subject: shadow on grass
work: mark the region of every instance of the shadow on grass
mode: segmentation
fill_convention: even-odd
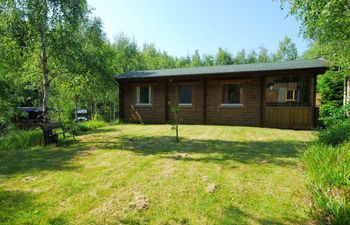
[[[39,170],[73,170],[78,169],[78,166],[69,164],[69,161],[82,151],[86,150],[90,146],[86,146],[86,143],[83,142],[81,143],[73,141],[69,135],[64,141],[61,136],[59,140],[59,145],[57,148],[53,143],[45,147],[43,146],[39,146],[32,148],[20,150],[0,151],[0,174],[7,175],[22,173]],[[103,133],[113,132],[118,131],[119,128],[105,128],[84,132],[79,135],[80,136],[99,134],[103,137]]]
[[[51,144],[49,147],[40,147],[26,150],[8,151],[0,151],[0,174],[7,175],[26,172],[33,170],[71,170],[78,169],[76,165],[70,164],[69,161],[82,151],[86,151],[93,146],[99,149],[114,150],[124,150],[143,155],[159,155],[164,158],[175,160],[215,163],[223,164],[232,162],[251,163],[267,163],[282,166],[295,166],[296,160],[287,160],[298,157],[302,151],[306,143],[298,141],[237,141],[198,139],[190,139],[182,138],[180,142],[176,143],[173,136],[122,136],[105,138],[102,133],[116,131],[119,129],[109,128],[92,132],[88,132],[82,135],[93,134],[97,134],[96,140],[79,142],[66,141],[61,143],[61,146],[57,148]],[[189,153],[186,157],[182,157],[181,153]],[[202,153],[196,155],[190,153]]]
[[[103,149],[117,149],[130,151],[144,155],[161,155],[161,157],[176,160],[219,163],[223,163],[227,161],[235,161],[243,163],[270,163],[281,166],[295,166],[295,161],[287,160],[286,159],[292,159],[298,157],[305,146],[306,142],[294,141],[244,141],[240,142],[220,140],[208,140],[190,139],[182,138],[180,142],[176,143],[173,136],[155,136],[151,137],[147,136],[139,136],[133,137],[125,136],[121,136],[113,140],[89,142],[87,143],[95,145]],[[200,153],[205,156],[199,157],[192,157],[190,153]],[[189,153],[186,157],[182,157],[181,153]]]
[[[43,222],[45,220],[41,218],[46,214],[44,211],[38,210],[42,207],[42,203],[37,202],[38,194],[30,191],[8,190],[0,190],[0,224],[35,224],[39,221]],[[62,215],[47,219],[48,224],[68,224],[67,219]]]
[[[74,157],[85,148],[81,145],[77,144],[77,142],[71,141],[67,141],[63,143],[62,142],[58,148],[53,144],[46,147],[39,147],[22,150],[4,151],[0,151],[0,174],[8,175],[13,174],[29,172],[33,170],[73,170],[78,169],[79,166],[71,165],[67,162]]]
[[[31,193],[24,192],[20,191],[14,191],[0,190],[0,223],[3,224],[13,224],[13,222],[18,220],[19,218],[23,218],[28,211],[32,211],[34,207],[33,202],[35,200],[35,196]]]
[[[85,135],[94,134],[105,133],[112,132],[116,132],[120,131],[120,128],[113,126],[115,127],[104,127],[96,129],[93,129],[85,131],[81,131],[78,135],[78,136]]]
[[[287,223],[288,224],[305,224],[306,221],[302,218],[295,216],[294,216],[292,221],[290,218],[284,218],[282,217],[278,219],[278,221],[272,218],[265,218],[257,217],[249,213],[243,211],[239,208],[235,206],[231,205],[231,206],[225,208],[224,211],[224,217],[220,222],[220,224],[247,224],[254,223],[252,224],[271,225],[282,225]]]

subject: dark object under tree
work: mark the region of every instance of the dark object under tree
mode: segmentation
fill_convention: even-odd
[[[50,122],[48,123],[44,123],[40,124],[40,126],[43,132],[44,139],[44,143],[45,147],[48,143],[55,143],[57,147],[58,145],[58,138],[60,134],[62,134],[64,139],[66,138],[66,134],[70,134],[72,137],[74,141],[76,141],[75,137],[75,133],[74,129],[69,129],[66,127],[64,127],[62,123],[58,122]]]

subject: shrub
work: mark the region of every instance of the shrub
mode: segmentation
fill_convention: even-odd
[[[34,130],[24,131],[19,130],[15,130],[7,132],[4,136],[0,137],[0,150],[21,150],[25,148],[31,147],[36,145],[40,145],[43,141],[43,137],[42,132],[39,128]]]
[[[99,120],[91,120],[84,122],[75,124],[75,128],[76,132],[84,132],[95,129],[97,128],[106,126],[107,124],[106,122]]]
[[[349,224],[350,218],[350,142],[334,147],[318,142],[308,147],[308,148],[304,155],[304,158],[309,180],[308,179],[307,187],[309,190],[309,197],[311,202],[310,207],[310,214],[321,224]]]
[[[171,111],[173,115],[173,116],[171,124],[171,129],[174,130],[175,130],[175,136],[176,142],[179,142],[179,123],[181,123],[181,121],[182,121],[180,117],[179,118],[180,108],[177,106],[173,106],[171,107]]]
[[[326,144],[335,146],[343,143],[350,140],[350,120],[346,119],[341,123],[334,123],[330,126],[325,129],[320,131],[318,135],[318,138],[320,142]]]
[[[322,121],[326,128],[334,125],[337,124],[343,123],[345,120],[349,119],[349,116],[348,115],[350,111],[350,104],[349,104],[344,107],[345,106],[338,107],[334,105],[329,104],[325,106],[323,106],[323,111],[321,115],[320,120]]]

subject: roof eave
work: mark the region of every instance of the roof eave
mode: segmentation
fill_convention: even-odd
[[[200,73],[186,74],[166,75],[154,76],[134,77],[121,77],[117,75],[113,77],[116,80],[125,80],[144,79],[165,78],[170,78],[186,76],[191,77],[189,76],[194,76],[217,75],[239,74],[251,73],[255,73],[278,72],[292,71],[309,70],[315,70],[315,72],[320,73],[324,73],[330,67],[326,66],[322,66],[320,67],[316,67],[296,68],[277,69],[275,70],[259,70],[245,71],[229,72],[225,72],[205,73]]]

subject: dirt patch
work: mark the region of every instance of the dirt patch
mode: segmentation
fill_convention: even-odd
[[[37,177],[33,176],[29,176],[24,178],[23,177],[22,182],[25,182],[32,181],[37,179]]]
[[[138,192],[134,192],[134,199],[133,201],[129,203],[129,207],[134,208],[135,208],[140,211],[147,210],[149,207],[149,199],[145,196],[142,194]]]
[[[206,190],[208,193],[213,193],[217,191],[217,185],[214,183],[210,183],[212,184],[209,184]]]
[[[93,215],[100,216],[103,218],[108,217],[106,218],[112,217],[118,214],[120,212],[118,212],[121,208],[120,202],[117,196],[111,196],[109,200],[108,201],[103,203],[100,207],[96,208],[91,211]]]
[[[82,157],[90,155],[88,152],[79,152],[78,156],[82,156]]]
[[[266,164],[270,162],[267,160],[263,160],[259,162],[262,164]]]
[[[188,153],[183,153],[179,155],[181,156],[179,157],[186,158],[188,157]]]
[[[208,176],[202,176],[201,179],[203,181],[208,181]]]
[[[167,160],[163,166],[162,171],[160,175],[162,177],[169,177],[174,173],[176,169],[174,164],[172,160]]]

